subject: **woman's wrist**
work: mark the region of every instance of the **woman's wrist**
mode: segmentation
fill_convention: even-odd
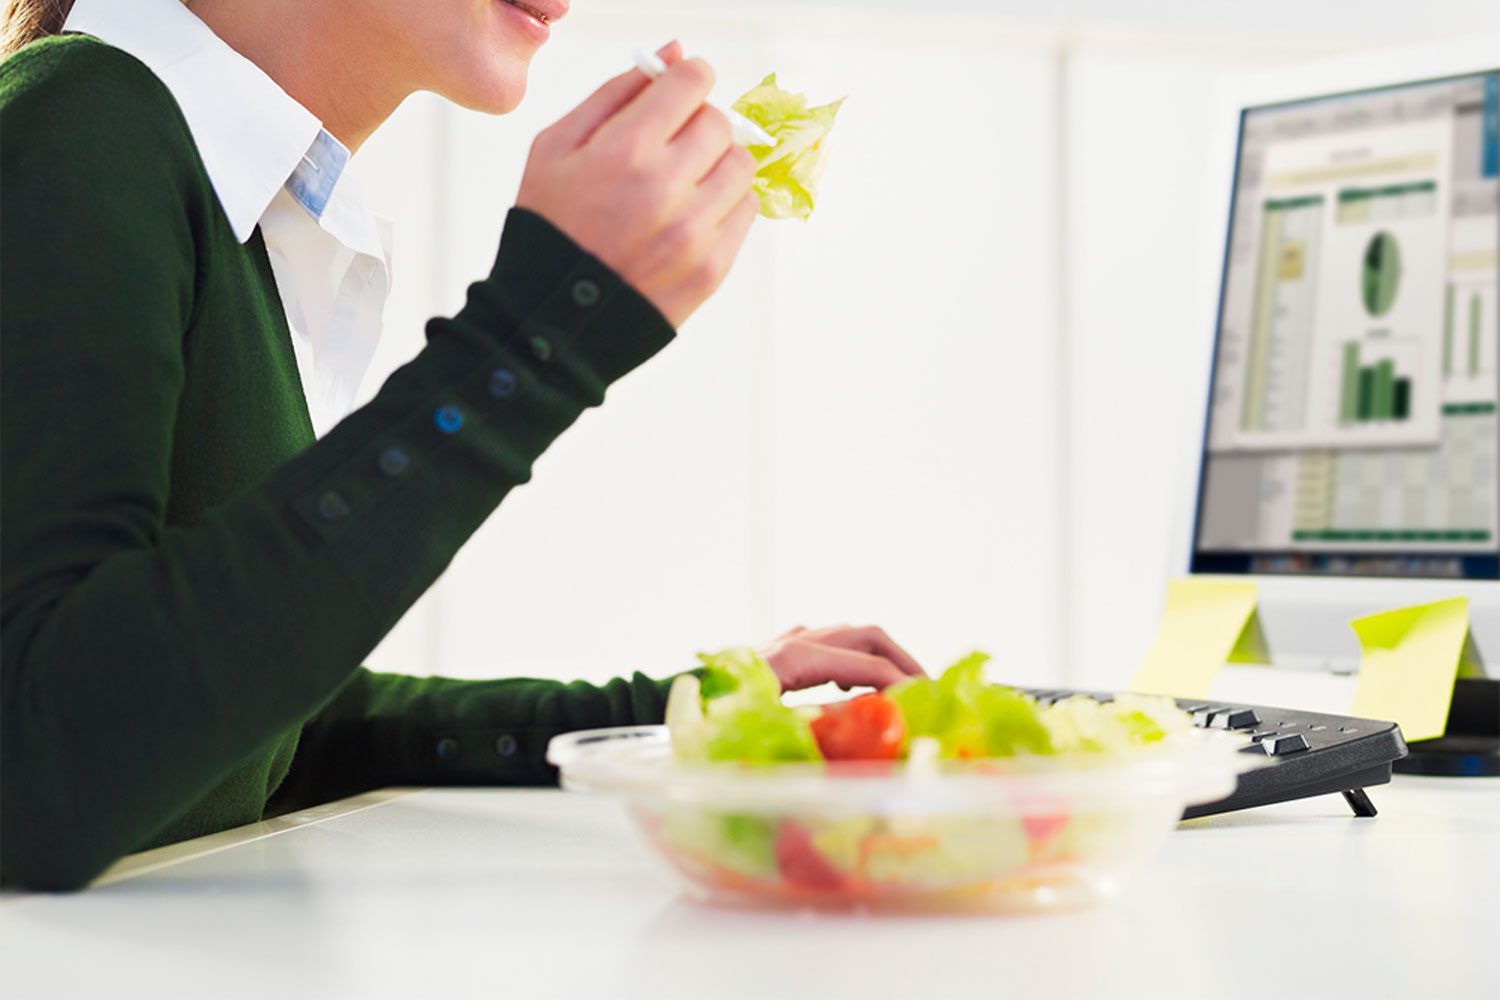
[[[518,206],[509,212],[491,275],[471,288],[467,303],[453,320],[489,331],[503,345],[541,370],[559,363],[583,366],[601,384],[608,385],[648,359],[673,339],[676,331],[657,308],[599,259],[590,254],[543,216]]]

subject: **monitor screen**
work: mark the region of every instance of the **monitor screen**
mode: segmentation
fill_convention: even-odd
[[[1246,109],[1242,118],[1194,534],[1192,570],[1205,573],[1308,574],[1494,579],[1500,576],[1500,496],[1497,491],[1500,313],[1500,73],[1492,72]]]

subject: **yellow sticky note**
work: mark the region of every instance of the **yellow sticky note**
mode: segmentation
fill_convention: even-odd
[[[1453,690],[1468,633],[1468,598],[1461,597],[1360,618],[1350,622],[1361,643],[1362,657],[1351,715],[1398,722],[1407,741],[1435,738],[1444,732]]]
[[[1130,691],[1188,697],[1205,697],[1219,668],[1237,651],[1254,647],[1253,619],[1257,596],[1254,582],[1190,579],[1170,581],[1163,615],[1151,648],[1129,684]]]

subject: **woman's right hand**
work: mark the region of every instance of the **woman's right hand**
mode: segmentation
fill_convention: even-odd
[[[683,59],[675,41],[658,53],[670,68],[654,82],[635,69],[610,80],[572,112],[539,134],[532,146],[516,205],[540,214],[617,273],[657,307],[673,326],[678,326],[720,285],[734,260],[758,211],[751,185],[755,164],[749,153],[733,143],[727,117],[704,103],[715,77],[703,59]]]

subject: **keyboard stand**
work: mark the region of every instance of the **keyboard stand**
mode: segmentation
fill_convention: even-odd
[[[1362,787],[1353,789],[1345,789],[1342,794],[1356,816],[1364,818],[1377,816],[1376,808]]]

